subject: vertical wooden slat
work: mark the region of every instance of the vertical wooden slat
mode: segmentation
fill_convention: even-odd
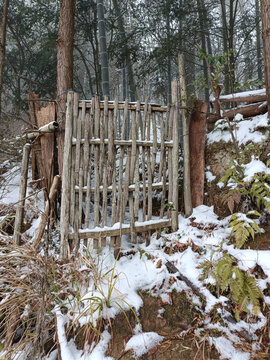
[[[166,165],[166,150],[164,144],[166,134],[165,133],[165,129],[163,115],[162,113],[159,114],[160,134],[161,139],[160,156],[160,160],[158,178],[158,182],[162,182],[161,204],[160,209],[160,218],[163,218],[165,201],[166,193]]]
[[[87,183],[87,176],[89,165],[90,155],[89,157],[90,152],[90,148],[89,141],[91,135],[90,122],[90,115],[88,111],[85,115],[85,102],[83,104],[83,114],[84,112],[85,116],[83,116],[84,128],[85,126],[84,133],[84,141],[83,150],[84,148],[83,155],[83,165],[84,179],[83,184],[84,182],[84,187]],[[91,106],[91,110],[92,112],[92,108]]]
[[[150,147],[148,147],[147,150],[147,166],[148,170],[147,173],[148,177],[147,181],[148,187],[148,203],[147,220],[151,220],[152,218],[152,180],[151,159]],[[147,134],[147,140],[150,141],[151,121],[152,111],[151,106],[149,103],[148,110],[148,115]]]
[[[136,147],[136,155],[135,174],[135,184],[134,203],[134,218],[135,222],[138,221],[139,215],[139,208],[140,188],[139,169],[139,149],[140,148]],[[139,100],[136,104],[136,139],[138,139],[138,132],[140,121],[140,103]]]
[[[159,117],[160,133],[161,146],[160,149],[160,161],[158,175],[158,182],[161,182],[162,177],[163,165],[163,161],[165,154],[164,139],[165,141],[164,126],[163,114],[159,113]]]
[[[75,207],[75,165],[76,151],[76,147],[72,145],[71,154],[71,161],[70,159],[71,165],[71,182],[70,187],[71,185],[70,194],[70,224],[73,228],[74,227]],[[79,109],[78,104],[79,98],[78,93],[74,93],[73,108],[72,132],[72,133],[71,137],[76,138],[77,136],[77,120],[79,113]]]
[[[108,121],[109,121],[108,126],[108,182],[107,182],[109,187],[112,183],[112,177],[114,164],[116,160],[115,158],[114,143],[114,137],[115,139],[114,132],[114,124],[113,117],[111,109],[109,112]]]
[[[168,202],[170,203],[172,202],[173,184],[172,162],[172,147],[168,148],[168,178],[169,182],[168,197]],[[170,112],[168,120],[168,135],[167,137],[170,142],[172,139],[172,128],[173,120],[174,110],[173,106],[170,106]],[[168,214],[169,216],[171,215],[169,214]]]
[[[118,196],[117,203],[116,218],[116,222],[119,222],[121,217],[120,218],[120,213],[122,206],[123,195],[122,197],[123,189],[123,169],[124,159],[125,147],[121,145],[120,152],[119,163],[118,184]],[[125,138],[128,109],[128,101],[126,98],[124,106],[123,122],[122,125],[121,140],[124,140]]]
[[[85,175],[83,176],[87,176],[87,181],[86,185],[87,187],[86,200],[85,221],[85,227],[88,228],[90,227],[90,213],[91,195],[91,191],[92,167],[92,151],[94,147],[93,145],[89,147],[88,160],[88,165],[87,172],[83,174]],[[95,98],[93,96],[91,103],[90,115],[90,119],[86,119],[89,121],[89,139],[91,139],[94,135],[94,134],[93,128],[94,120]]]
[[[172,100],[174,105],[173,128],[173,141],[172,158],[173,166],[172,164],[173,187],[172,199],[174,205],[174,209],[172,213],[172,231],[177,231],[178,227],[178,174],[179,152],[179,125],[178,104],[178,100],[177,102],[178,96],[177,97],[178,90],[177,81],[172,81]]]
[[[21,169],[20,185],[19,198],[18,204],[16,210],[15,222],[14,227],[14,233],[13,238],[14,242],[18,245],[20,245],[23,220],[24,209],[26,193],[27,188],[28,168],[31,145],[29,144],[25,144],[23,148],[22,164]]]
[[[143,206],[142,217],[142,221],[145,221],[146,219],[146,207],[147,203],[146,192],[146,176],[145,165],[146,167],[145,160],[145,148],[146,147],[142,146],[142,170],[143,190]],[[141,139],[144,140],[145,140],[146,129],[147,125],[148,107],[148,98],[146,98],[145,101],[144,107],[143,126],[141,135]]]
[[[157,134],[156,117],[156,113],[154,112],[152,112],[152,117],[151,115],[152,120],[153,136],[153,143],[152,154],[151,165],[152,177],[154,181],[154,175],[156,162],[157,146]]]
[[[95,145],[94,158],[94,211],[94,227],[97,227],[99,224],[99,208],[100,194],[99,189],[100,183],[99,178],[100,180],[99,173],[99,172],[100,150],[99,145]],[[100,99],[96,98],[95,103],[95,117],[94,134],[95,138],[99,138],[100,116],[99,100]],[[97,241],[94,240],[94,248],[97,248]]]
[[[136,121],[136,112],[134,111],[132,111],[131,118],[131,138],[132,142],[131,151],[131,156],[130,175],[130,184],[134,183],[133,182],[136,161],[137,149],[136,141],[137,137],[136,136],[137,132]]]
[[[75,206],[74,221],[74,225],[75,239],[73,244],[72,245],[73,248],[77,249],[79,244],[79,238],[78,234],[80,226],[80,212],[81,212],[79,199],[82,193],[82,189],[80,189],[80,185],[83,186],[80,183],[81,159],[81,147],[82,125],[82,109],[79,109],[77,120],[75,117],[74,119],[77,123],[76,145],[75,152],[75,186],[79,186],[79,191],[75,193]],[[74,97],[74,103],[78,101],[78,97],[76,96],[77,94]],[[78,108],[78,103],[77,106]]]
[[[111,226],[115,225],[116,219],[116,196],[117,192],[116,183],[116,163],[117,155],[115,147],[113,142],[117,137],[117,128],[118,108],[118,99],[116,98],[114,102],[114,109],[112,121],[113,128],[112,130],[113,134],[112,139],[112,151],[114,156],[112,160],[112,207],[111,222]],[[110,242],[110,246],[114,246],[117,240],[117,238],[115,237],[111,237]]]
[[[129,184],[135,185],[134,184],[134,178],[136,162],[137,152],[137,147],[136,143],[137,137],[136,114],[136,111],[132,111],[131,120],[131,137],[132,143],[131,150],[130,167]],[[134,203],[133,192],[129,192],[129,206],[130,220],[131,242],[134,243],[136,242],[135,223]]]
[[[103,189],[102,208],[102,227],[105,227],[107,224],[107,219],[108,197],[107,199],[108,193],[108,187],[107,183],[108,177],[108,171],[107,160],[105,157],[103,164]],[[102,238],[101,244],[102,246],[106,246],[106,238]]]
[[[69,227],[70,195],[70,172],[71,158],[72,136],[73,107],[74,92],[69,92],[67,96],[66,122],[65,125],[65,149],[63,161],[62,183],[61,202],[60,227],[60,255],[61,259],[66,259],[68,248],[68,235]]]

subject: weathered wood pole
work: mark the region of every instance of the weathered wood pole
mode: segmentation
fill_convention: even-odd
[[[14,233],[13,238],[14,242],[18,245],[20,245],[23,220],[24,210],[25,201],[27,186],[28,171],[29,157],[31,148],[31,144],[25,144],[23,150],[22,165],[21,172],[20,185],[19,200],[16,211],[14,229]]]
[[[49,216],[49,212],[50,212],[53,206],[54,201],[56,197],[60,178],[59,175],[56,175],[53,180],[52,186],[51,186],[48,200],[46,202],[45,209],[41,217],[41,221],[38,228],[34,238],[33,245],[36,250],[37,250],[40,244],[43,235],[45,230],[46,224],[48,220]]]
[[[61,199],[60,229],[60,256],[63,260],[66,258],[68,250],[68,233],[69,229],[70,209],[70,203],[71,181],[71,160],[72,138],[72,131],[73,111],[74,93],[69,91],[67,98],[66,120],[65,127],[65,141],[64,145],[65,147],[63,162],[62,182]]]
[[[205,153],[206,131],[206,123],[207,107],[207,103],[200,100],[196,100],[193,106],[190,119],[190,125],[189,129],[190,133],[189,140],[190,138],[190,170],[191,190],[192,206],[193,208],[203,204],[204,194],[205,165]]]
[[[172,101],[174,109],[173,120],[173,132],[172,136],[173,140],[172,159],[172,164],[173,164],[172,168],[173,180],[172,198],[174,206],[174,209],[171,214],[172,227],[172,231],[178,231],[178,199],[179,181],[178,177],[179,159],[179,121],[178,98],[178,85],[176,80],[171,82],[172,96]]]
[[[188,217],[192,214],[191,188],[190,183],[190,161],[189,138],[189,126],[187,114],[187,94],[185,77],[184,62],[184,55],[179,53],[178,58],[178,64],[180,83],[180,91],[183,109],[182,113],[183,135],[183,142],[184,164],[184,177],[183,181],[184,195],[184,202],[185,216]]]

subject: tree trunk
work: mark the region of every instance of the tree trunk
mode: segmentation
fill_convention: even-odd
[[[167,102],[172,103],[172,94],[171,83],[172,79],[171,70],[171,63],[170,44],[170,5],[168,1],[167,0],[166,7],[166,20],[167,40]]]
[[[97,12],[98,20],[99,38],[100,58],[101,62],[101,66],[102,86],[103,96],[106,97],[104,96],[110,97],[109,76],[108,56],[107,53],[106,32],[104,16],[104,5],[103,0],[97,0]]]
[[[197,4],[199,20],[200,29],[201,43],[202,50],[203,50],[205,54],[207,52],[206,43],[206,39],[205,35],[206,31],[206,27],[205,23],[206,19],[205,15],[204,6],[203,0],[197,0]],[[208,88],[209,83],[208,68],[205,58],[203,60],[203,67],[204,79],[207,86],[205,86],[205,101],[209,103],[209,86]]]
[[[189,126],[190,137],[189,135],[190,141],[189,143],[190,147],[190,174],[191,190],[192,206],[193,208],[203,204],[204,194],[205,163],[205,153],[206,131],[206,123],[207,107],[207,103],[200,100],[196,100],[193,107],[190,120],[190,128]]]
[[[57,120],[59,124],[59,131],[57,140],[58,144],[58,158],[59,174],[62,174],[64,147],[65,116],[67,92],[73,87],[73,53],[74,31],[75,0],[60,0],[60,8],[59,25],[57,45],[57,116]]]
[[[188,123],[187,110],[185,109],[182,112],[183,136],[184,163],[184,180],[183,178],[184,186],[183,184],[184,190],[184,200],[185,216],[188,217],[192,214],[191,188],[190,183],[190,162],[189,139],[189,127]],[[179,76],[180,80],[180,91],[183,109],[187,107],[187,93],[185,76],[184,65],[184,54],[179,54],[178,57]]]
[[[136,87],[135,83],[133,70],[131,58],[125,31],[123,18],[119,5],[118,0],[113,0],[113,4],[117,19],[119,31],[122,43],[123,43],[124,55],[126,63],[126,68],[128,76],[129,87],[130,93],[130,100],[132,101],[136,101],[137,95]]]
[[[2,118],[2,97],[3,79],[4,68],[5,58],[6,38],[7,19],[9,3],[9,0],[5,0],[3,8],[2,22],[1,27],[1,34],[0,53],[0,121]]]
[[[261,40],[261,35],[260,16],[260,7],[259,0],[256,0],[256,4],[255,2],[256,8],[256,20],[255,18],[256,24],[256,42],[257,60],[257,68],[258,80],[263,81],[262,67],[262,63],[261,48],[262,47]]]
[[[265,79],[266,89],[268,108],[268,117],[270,120],[270,7],[269,0],[261,0],[261,5],[262,27],[263,46],[264,50],[264,65]]]
[[[221,7],[222,25],[222,32],[223,48],[223,52],[227,54],[228,54],[228,33],[227,20],[226,7],[225,0],[220,0]],[[229,67],[228,60],[225,64],[224,69],[224,78],[225,76],[224,89],[226,94],[230,93],[230,82],[229,71]]]

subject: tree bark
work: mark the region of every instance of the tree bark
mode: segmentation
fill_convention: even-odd
[[[5,60],[6,40],[7,19],[8,14],[9,0],[5,0],[3,8],[2,22],[1,27],[1,34],[0,53],[0,120],[2,120],[2,96],[3,80],[4,66]]]
[[[183,184],[184,190],[184,200],[185,216],[188,217],[192,214],[191,188],[190,183],[190,162],[189,139],[189,128],[187,114],[185,109],[182,112],[183,134],[183,139],[184,161],[184,186]],[[178,57],[179,76],[180,80],[180,91],[182,103],[183,108],[187,108],[187,94],[185,77],[184,64],[184,54],[179,54]]]
[[[109,99],[110,96],[109,77],[108,57],[107,53],[106,32],[104,16],[104,5],[103,0],[97,0],[97,14],[98,18],[99,40],[100,55],[101,65],[102,87],[103,94],[104,98],[106,95]]]
[[[190,148],[190,174],[191,190],[192,206],[193,208],[203,204],[204,194],[205,163],[205,153],[206,131],[206,123],[207,107],[207,103],[200,100],[196,100],[193,107],[190,120],[190,128],[189,126],[190,137],[189,135],[190,140],[189,144]]]
[[[264,53],[264,68],[265,76],[266,92],[267,96],[268,112],[268,117],[270,120],[270,7],[269,0],[261,0],[261,6],[262,28],[263,45]]]
[[[119,5],[118,0],[112,0],[113,4],[117,18],[118,25],[119,31],[123,45],[125,61],[126,61],[126,67],[128,75],[128,79],[130,94],[130,100],[132,101],[136,101],[137,95],[136,87],[134,78],[134,74],[132,64],[131,58],[125,31],[123,18]]]
[[[261,46],[262,48],[261,39],[261,35],[260,16],[260,5],[259,0],[256,0],[256,4],[255,2],[256,8],[256,19],[255,17],[256,25],[256,43],[257,61],[257,68],[258,80],[263,81],[262,66]]]
[[[197,4],[199,21],[200,28],[201,44],[202,49],[205,53],[207,52],[206,41],[206,37],[205,35],[206,31],[205,20],[206,22],[203,0],[197,0]],[[205,101],[209,103],[209,86],[208,88],[209,83],[208,68],[205,58],[203,60],[203,69],[204,77],[206,85],[204,90],[205,92]]]
[[[59,25],[57,45],[57,119],[59,126],[59,131],[57,139],[58,145],[58,158],[59,174],[62,174],[64,148],[65,119],[67,91],[73,88],[73,53],[74,31],[75,0],[60,0],[60,8]]]

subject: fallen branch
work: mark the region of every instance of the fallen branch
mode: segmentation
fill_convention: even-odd
[[[203,294],[201,292],[198,287],[193,284],[187,277],[180,273],[180,272],[174,264],[169,261],[167,261],[165,265],[170,273],[174,273],[172,274],[178,273],[177,278],[182,281],[183,281],[193,290],[195,294],[201,298],[205,303],[206,301],[206,296]]]

